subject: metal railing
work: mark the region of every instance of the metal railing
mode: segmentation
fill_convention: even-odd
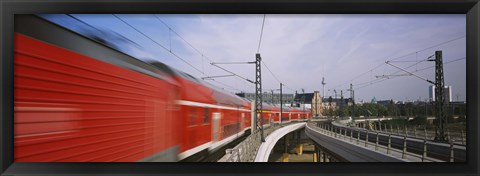
[[[355,145],[360,145],[365,147],[370,148],[376,151],[383,152],[388,155],[395,155],[408,160],[422,162],[440,162],[444,161],[449,162],[453,162],[456,160],[464,160],[464,158],[455,158],[454,149],[454,141],[452,140],[449,145],[449,154],[447,155],[444,153],[438,153],[428,150],[428,147],[431,142],[424,138],[423,141],[423,149],[419,149],[414,147],[410,147],[407,145],[408,137],[406,133],[402,135],[403,140],[402,144],[393,143],[391,139],[396,139],[398,142],[399,136],[393,137],[391,133],[383,134],[383,136],[389,135],[386,141],[379,140],[379,136],[382,135],[379,131],[373,132],[373,136],[375,136],[375,140],[369,141],[371,138],[372,132],[365,129],[361,130],[350,128],[340,128],[333,125],[325,124],[319,124],[315,125],[310,123],[310,127],[314,127],[320,130],[325,134],[336,138],[342,140],[349,142]],[[449,158],[444,160],[428,157],[432,155],[442,156],[440,158]]]
[[[416,138],[423,139],[423,138],[432,140],[434,138],[435,134],[435,130],[430,129],[425,126],[405,126],[401,127],[398,125],[395,126],[383,124],[383,125],[374,124],[371,130],[367,128],[363,127],[363,129],[366,129],[370,131],[377,131],[381,133],[387,133],[399,135],[403,135],[406,133],[407,137],[411,137]],[[448,130],[447,133],[448,139],[454,140],[456,145],[457,144],[466,145],[467,141],[466,135],[464,130]]]
[[[219,162],[252,162],[254,161],[259,148],[261,144],[261,133],[258,131],[250,135],[243,141],[233,148],[231,149],[226,149],[226,155],[219,160]],[[282,127],[283,126],[277,125],[279,124],[276,124],[264,129],[265,136],[267,136],[273,132],[274,131]]]

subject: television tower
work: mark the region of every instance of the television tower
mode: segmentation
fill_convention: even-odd
[[[326,84],[325,79],[323,76],[322,78],[323,92],[323,98],[325,98],[325,86]]]

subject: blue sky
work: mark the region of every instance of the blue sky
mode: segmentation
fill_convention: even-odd
[[[452,95],[454,100],[465,100],[466,84],[465,58],[466,52],[466,23],[464,14],[452,15],[336,15],[284,15],[268,14],[266,16],[260,52],[265,63],[280,81],[286,85],[284,92],[291,93],[302,88],[307,92],[324,89],[321,84],[322,76],[326,78],[326,96],[334,96],[334,88],[340,98],[340,90],[344,90],[344,97],[349,97],[347,90],[351,82],[354,86],[356,100],[370,101],[374,96],[378,100],[391,99],[404,101],[428,98],[428,83],[413,76],[391,77],[389,79],[375,78],[381,75],[390,75],[400,70],[386,64],[385,61],[398,58],[394,61],[411,61],[424,60],[438,50],[442,50],[444,63],[457,60],[444,65],[445,73],[445,85],[452,85]],[[127,14],[117,16],[152,39],[148,38],[110,14],[73,14],[73,16],[99,29],[118,33],[136,44],[125,42],[121,44],[121,50],[142,60],[157,60],[197,77],[224,75],[230,74],[208,64],[212,62],[246,62],[255,60],[263,18],[263,14],[237,15],[206,15],[197,14],[157,15],[145,14],[141,15]],[[207,82],[231,92],[254,92],[254,85],[236,77],[224,77]],[[50,20],[80,32],[86,25],[65,15],[44,15]],[[251,80],[255,77],[254,65],[220,65],[223,67]],[[434,68],[417,71],[434,65],[434,62],[422,62],[408,69],[416,74],[434,81]],[[279,83],[262,64],[263,91],[279,88]],[[416,62],[391,62],[404,69]],[[447,43],[428,49],[423,49],[447,42]],[[188,64],[176,57],[175,55],[185,60]]]

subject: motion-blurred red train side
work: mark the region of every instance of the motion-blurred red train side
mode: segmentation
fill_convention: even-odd
[[[74,32],[35,16],[29,15],[16,15],[15,20],[14,94],[15,111],[14,118],[15,162],[110,162],[155,161],[179,161],[203,152],[212,152],[237,138],[251,127],[252,111],[251,102],[214,87],[185,73],[169,67],[161,63],[145,63],[97,41],[81,36]],[[263,117],[265,124],[278,123],[280,119],[278,108],[266,106]],[[299,119],[296,111],[294,116],[285,110],[283,118],[290,120]]]

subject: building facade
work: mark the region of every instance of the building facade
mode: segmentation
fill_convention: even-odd
[[[314,91],[314,94],[312,100],[312,104],[311,113],[313,117],[317,117],[321,115],[323,110],[323,107],[322,98],[319,91]]]
[[[305,110],[307,110],[311,112],[312,116],[322,116],[322,115],[325,110],[326,105],[324,101],[323,103],[323,99],[319,91],[314,91],[314,93],[295,94],[294,101],[294,106],[297,107],[301,107],[299,108],[305,107]]]
[[[271,104],[279,105],[280,103],[280,94],[278,93],[274,93],[272,96],[272,93],[271,93],[266,92],[262,93],[262,98],[263,102]],[[287,104],[289,105],[293,103],[294,98],[294,94],[282,94],[282,100],[284,105]],[[254,99],[255,101],[255,93],[236,93],[236,95],[253,101]]]
[[[444,100],[445,98],[445,102],[452,102],[452,86],[445,86],[444,89],[445,95]],[[435,101],[435,87],[434,85],[430,85],[428,89],[429,91],[429,101],[431,102]]]

